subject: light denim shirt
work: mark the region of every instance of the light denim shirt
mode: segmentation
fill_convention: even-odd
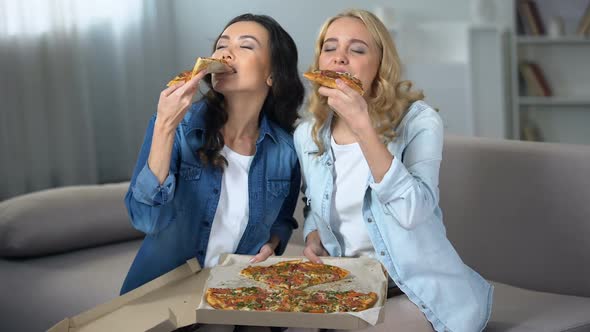
[[[371,173],[367,174],[367,187],[359,189],[365,191],[362,211],[367,229],[377,257],[384,266],[395,283],[425,315],[437,331],[470,332],[483,330],[490,316],[493,287],[476,272],[464,264],[447,238],[439,202],[439,170],[442,157],[443,139],[443,125],[439,114],[421,100],[412,104],[396,130],[397,137],[386,146],[394,157],[392,164],[380,183],[375,183]],[[312,140],[311,132],[313,120],[306,120],[299,125],[294,134],[295,147],[300,161],[303,178],[303,189],[307,202],[304,232],[305,238],[311,232],[317,230],[325,248],[331,256],[342,256],[343,250],[330,225],[330,215],[335,173],[333,156],[330,147],[331,116],[319,132],[319,136],[325,147],[325,152],[318,156],[318,148]]]
[[[161,186],[147,164],[156,115],[150,121],[125,201],[133,226],[147,234],[122,286],[121,293],[125,293],[185,263],[189,259],[195,257],[203,267],[212,225],[220,196],[222,176],[222,171],[210,165],[204,165],[198,157],[198,150],[204,143],[205,124],[204,119],[206,104],[202,102],[193,105],[177,128],[172,152],[169,175]],[[292,229],[298,227],[293,215],[300,187],[300,170],[291,135],[262,115],[259,130],[259,136],[256,142],[256,151],[249,170],[248,179],[249,210],[248,223],[235,253],[252,255],[257,254],[262,246],[269,241],[271,235],[277,235],[281,241],[275,253],[282,254],[292,233]]]

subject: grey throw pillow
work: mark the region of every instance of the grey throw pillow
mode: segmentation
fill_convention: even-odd
[[[115,184],[74,186],[51,189],[20,196],[0,202],[0,257],[27,257],[48,255],[120,241],[139,238],[144,235],[131,226],[124,203],[124,197],[127,191],[129,182]]]

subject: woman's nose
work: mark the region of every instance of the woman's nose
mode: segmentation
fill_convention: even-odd
[[[231,60],[232,58],[231,54],[230,54],[226,52],[225,51],[223,55],[222,53],[222,59],[225,60]]]
[[[334,64],[347,64],[347,60],[346,57],[342,56],[335,56],[333,60]]]

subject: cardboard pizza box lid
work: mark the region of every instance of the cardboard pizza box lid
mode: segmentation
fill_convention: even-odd
[[[195,323],[194,310],[200,297],[203,286],[208,274],[207,270],[202,270],[196,259],[191,259],[181,266],[130,292],[73,317],[66,318],[53,326],[47,332],[75,332],[112,331],[134,331],[167,332],[177,328]]]

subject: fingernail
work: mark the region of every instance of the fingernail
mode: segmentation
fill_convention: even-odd
[[[252,263],[256,262],[256,258],[253,258],[248,261],[251,263]]]

